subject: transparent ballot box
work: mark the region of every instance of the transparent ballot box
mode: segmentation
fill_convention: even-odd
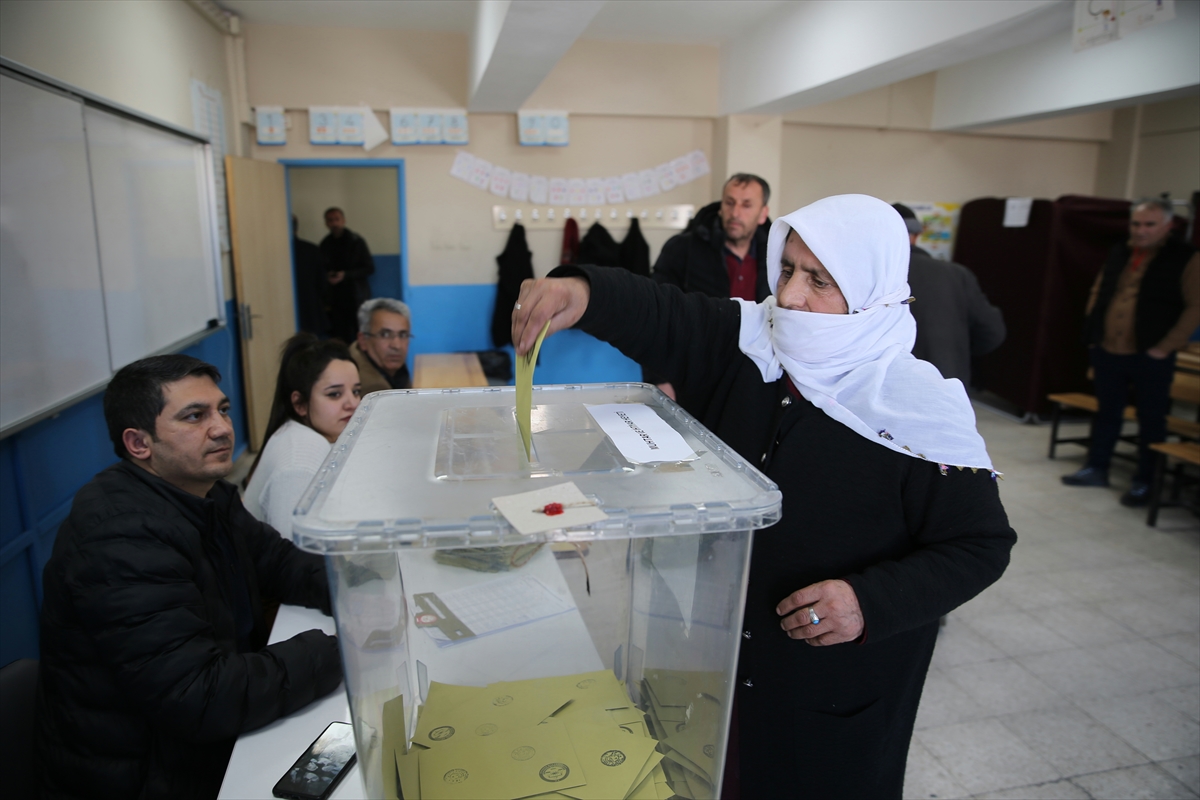
[[[380,392],[366,397],[295,511],[293,529],[298,546],[325,555],[366,796],[407,798],[660,797],[713,798],[719,796],[753,532],[779,520],[781,496],[776,486],[663,394],[644,383],[536,387],[533,392],[532,457],[527,459],[516,421],[513,387]],[[683,437],[669,462],[633,458],[619,431],[608,436],[595,407],[626,403],[628,427],[641,439]],[[565,511],[514,498],[516,508],[549,530],[529,533],[502,499],[532,491],[558,492],[570,482],[580,493]],[[664,436],[651,423],[670,427]]]

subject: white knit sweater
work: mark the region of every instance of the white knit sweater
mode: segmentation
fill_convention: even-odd
[[[271,436],[245,493],[244,504],[252,515],[276,529],[285,538],[292,539],[292,512],[329,452],[331,445],[320,433],[298,422],[289,420]]]

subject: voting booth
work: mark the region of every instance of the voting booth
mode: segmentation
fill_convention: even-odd
[[[529,457],[515,421],[516,396],[513,387],[380,392],[366,397],[297,508],[293,527],[298,546],[326,557],[360,767],[368,798],[667,797],[719,797],[753,531],[779,520],[781,496],[776,486],[655,388],[634,383],[538,387],[534,389]]]

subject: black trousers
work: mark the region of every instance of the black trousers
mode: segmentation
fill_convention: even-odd
[[[1094,383],[1099,409],[1093,421],[1088,466],[1107,471],[1122,427],[1124,408],[1127,404],[1130,387],[1134,390],[1139,429],[1138,450],[1138,466],[1133,480],[1149,483],[1153,476],[1154,459],[1148,445],[1164,441],[1166,434],[1166,419],[1170,406],[1170,389],[1174,374],[1175,354],[1163,359],[1155,359],[1145,354],[1127,355],[1111,354],[1098,345],[1090,349],[1090,358],[1094,373]]]

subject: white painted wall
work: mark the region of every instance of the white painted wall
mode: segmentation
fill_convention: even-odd
[[[332,168],[316,167],[289,169],[289,186],[292,213],[298,218],[300,238],[319,243],[328,233],[324,223],[324,210],[335,206],[344,210],[347,227],[365,238],[373,255],[400,254],[400,240],[396,170],[392,168]]]
[[[1030,120],[1097,109],[1154,101],[1195,92],[1200,79],[1200,1],[1182,0],[1176,3],[1176,19],[1137,32],[1111,43],[1074,54],[1068,32],[939,70],[936,81],[933,128],[943,130]]]

